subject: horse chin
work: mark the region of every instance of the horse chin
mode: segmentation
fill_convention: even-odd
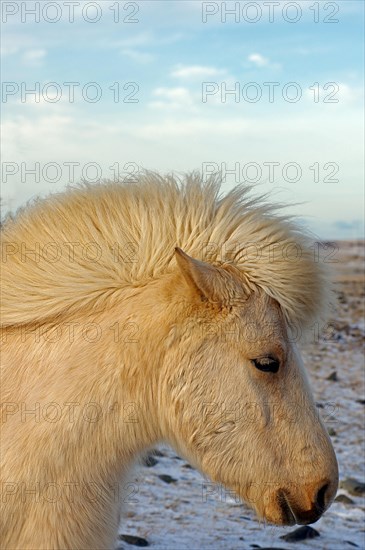
[[[296,524],[301,525],[306,525],[317,522],[325,510],[315,505],[309,509],[303,511],[300,507],[289,500],[289,496],[283,490],[279,490],[275,497],[271,499],[270,504],[266,506],[264,512],[262,512],[261,517],[267,521],[274,524],[284,526],[292,526]]]
[[[299,523],[295,513],[283,491],[279,491],[277,494],[265,495],[263,502],[256,502],[253,507],[255,510],[260,520],[279,526],[292,526]]]
[[[290,508],[284,509],[278,506],[274,508],[272,507],[267,507],[263,513],[258,513],[259,519],[274,525],[281,526],[292,526],[298,523],[294,514]]]

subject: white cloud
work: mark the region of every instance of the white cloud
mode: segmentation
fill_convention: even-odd
[[[32,49],[25,51],[22,56],[22,59],[25,64],[33,67],[37,66],[41,66],[44,59],[47,53],[45,49]]]
[[[170,88],[166,87],[160,87],[153,90],[153,95],[160,99],[156,100],[149,103],[149,107],[160,109],[190,109],[194,107],[194,102],[193,97],[191,93],[187,88],[181,87],[174,87]]]
[[[202,77],[215,76],[223,73],[223,71],[214,67],[202,66],[197,65],[185,66],[179,65],[171,72],[171,76],[178,78],[188,79],[191,78],[198,77],[198,78]]]
[[[306,94],[307,100],[312,103],[314,102],[323,104],[324,108],[328,106],[331,108],[335,105],[339,107],[337,108],[346,107],[351,103],[362,102],[363,94],[363,88],[360,86],[352,86],[343,82],[334,82],[327,82],[325,86],[324,85],[308,88],[306,90]]]
[[[264,67],[277,70],[277,69],[281,69],[281,65],[279,63],[275,63],[273,62],[268,58],[259,53],[255,52],[256,53],[251,53],[247,58],[248,62],[258,68],[264,68]]]
[[[8,137],[8,141],[4,146],[9,145],[13,140],[15,145],[17,141],[21,142],[24,140],[29,147],[36,142],[35,137],[36,135],[40,142],[45,138],[43,142],[44,143],[50,144],[50,139],[59,137],[61,131],[72,127],[73,120],[70,116],[54,115],[48,115],[35,118],[32,117],[18,116],[12,119],[4,121],[1,126],[3,131]]]
[[[263,67],[269,65],[269,59],[265,57],[258,53],[253,53],[248,56],[248,60],[253,63],[257,66],[259,67]]]
[[[0,49],[0,54],[3,58],[4,57],[18,53],[19,49],[19,47],[14,44],[10,44],[10,43],[6,45],[3,44]]]
[[[362,89],[348,85],[349,84],[339,82],[337,84],[339,88],[338,95],[339,103],[343,102],[346,103],[352,102],[358,100],[362,100],[363,96],[363,89]]]
[[[162,97],[169,99],[182,101],[187,102],[190,98],[190,93],[187,88],[179,87],[173,88],[161,87],[154,90],[154,95]]]

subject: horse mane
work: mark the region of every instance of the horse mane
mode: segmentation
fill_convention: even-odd
[[[250,198],[251,186],[241,184],[222,197],[219,175],[204,181],[197,172],[179,178],[172,176],[163,177],[155,173],[147,172],[140,175],[132,182],[105,181],[95,184],[83,182],[60,193],[39,199],[19,210],[15,217],[6,219],[2,229],[1,276],[1,326],[6,326],[49,321],[85,308],[95,311],[118,302],[126,288],[137,288],[176,269],[174,249],[177,245],[191,256],[218,265],[233,263],[246,277],[248,290],[258,286],[280,303],[288,322],[303,328],[317,320],[326,302],[327,275],[323,263],[316,261],[313,240],[288,216],[282,215],[280,207],[267,203],[267,197]]]

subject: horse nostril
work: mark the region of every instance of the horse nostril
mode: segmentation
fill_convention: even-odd
[[[325,506],[325,494],[328,488],[328,484],[327,483],[321,487],[318,492],[316,498],[316,504],[318,508],[322,511],[324,510]]]

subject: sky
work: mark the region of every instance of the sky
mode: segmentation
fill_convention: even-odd
[[[124,178],[142,169],[180,174],[198,169],[204,178],[217,171],[221,171],[223,192],[244,181],[255,185],[258,193],[270,192],[272,201],[288,204],[287,213],[298,215],[306,226],[322,239],[364,238],[364,128],[363,81],[364,1],[303,1],[209,2],[177,0],[125,2],[111,1],[45,1],[41,2],[5,1],[1,3],[2,40],[1,45],[2,76],[1,121],[2,147],[1,186],[3,214],[20,206],[35,197],[64,189],[66,185],[84,178],[90,180]]]

